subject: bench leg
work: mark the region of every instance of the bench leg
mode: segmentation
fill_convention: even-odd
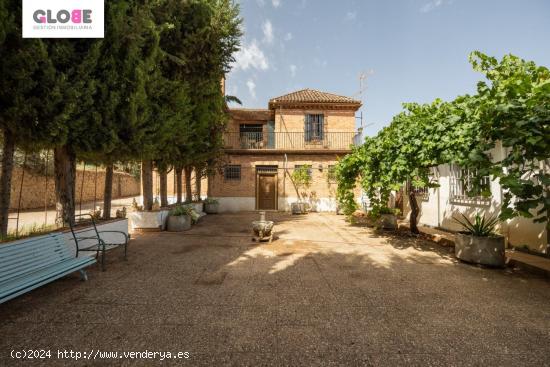
[[[105,246],[102,247],[101,264],[101,270],[104,271],[105,271]]]
[[[127,245],[129,244],[125,243],[124,246],[124,260],[127,261]]]
[[[81,280],[83,281],[87,281],[88,279],[88,277],[86,271],[84,269],[80,269],[82,270],[79,270],[81,276]]]

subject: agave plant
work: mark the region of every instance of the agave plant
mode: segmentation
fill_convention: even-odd
[[[475,217],[473,222],[466,216],[460,212],[462,218],[453,217],[453,219],[463,227],[465,231],[474,236],[483,237],[487,237],[495,235],[495,228],[498,223],[498,217],[491,216],[487,219],[483,216],[478,213]]]

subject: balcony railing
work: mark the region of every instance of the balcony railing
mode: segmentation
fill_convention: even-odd
[[[224,136],[224,143],[225,149],[240,150],[349,150],[351,145],[354,144],[356,133],[352,132],[327,132],[320,136],[315,136],[301,132],[226,132]]]

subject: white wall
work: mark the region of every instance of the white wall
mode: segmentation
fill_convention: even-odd
[[[257,200],[253,197],[220,197],[215,199],[219,201],[219,208],[220,212],[229,212],[252,211],[256,210],[255,206]],[[310,204],[313,211],[326,212],[332,212],[336,211],[336,199],[327,197],[325,198],[318,198],[314,200],[310,200]],[[278,211],[291,211],[291,203],[298,201],[296,197],[278,197]]]
[[[427,200],[417,197],[417,201],[420,207],[419,224],[455,231],[461,230],[461,226],[453,220],[453,216],[457,216],[461,213],[472,218],[478,213],[485,216],[498,215],[503,198],[503,191],[497,180],[491,181],[491,197],[487,203],[453,201],[450,197],[450,165],[438,166],[436,172],[439,177],[438,181],[440,186],[429,190],[429,196]],[[501,223],[498,230],[501,234],[505,236],[509,244],[518,247],[527,246],[531,249],[541,252],[546,252],[547,235],[544,223],[533,223],[531,219],[521,218],[517,218]],[[410,213],[408,197],[404,197],[404,212],[408,219]],[[493,155],[498,157],[499,152],[497,150]]]

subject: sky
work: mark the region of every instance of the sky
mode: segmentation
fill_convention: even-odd
[[[362,99],[363,106],[356,116],[362,115],[366,135],[373,135],[390,123],[393,116],[400,112],[402,102],[429,102],[437,98],[452,100],[458,95],[475,92],[476,84],[484,76],[472,70],[467,58],[471,51],[478,50],[498,58],[510,53],[550,68],[550,0],[240,0],[244,36],[232,70],[228,75],[226,93],[240,98],[244,108],[267,108],[269,99],[300,89],[309,88]],[[366,76],[360,88],[360,75]]]

